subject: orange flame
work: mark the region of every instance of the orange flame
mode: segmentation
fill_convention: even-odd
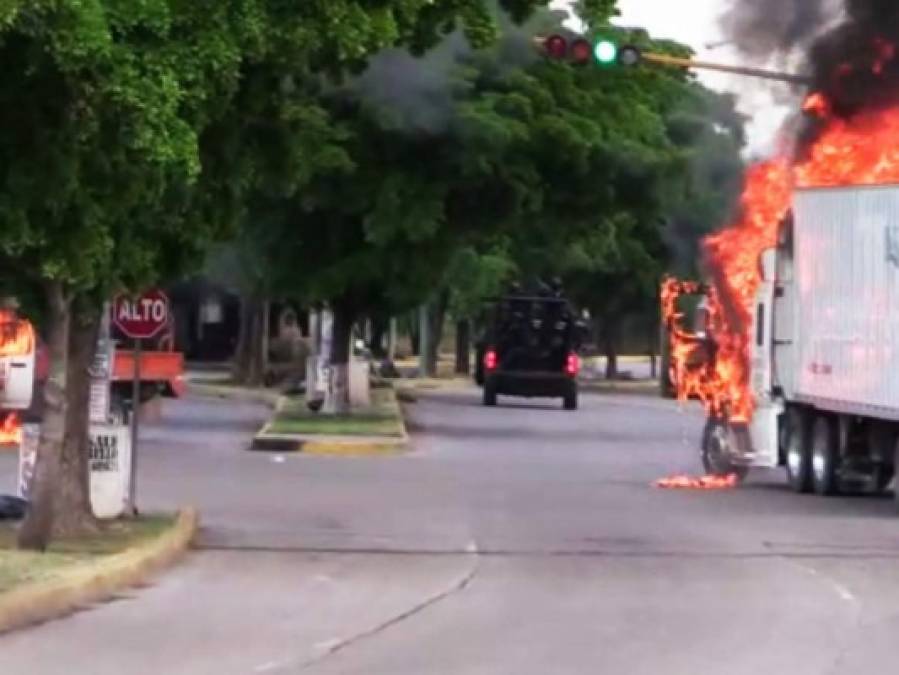
[[[866,112],[847,120],[832,117],[830,101],[817,92],[807,99],[804,108],[819,117],[824,124],[824,130],[808,152],[796,164],[780,157],[749,169],[741,202],[741,216],[733,226],[707,238],[704,245],[715,288],[708,295],[710,341],[705,349],[700,349],[701,339],[680,327],[682,317],[677,309],[678,297],[696,290],[674,280],[666,280],[662,287],[663,316],[670,329],[671,351],[671,375],[680,399],[696,397],[702,400],[710,415],[728,418],[737,424],[751,421],[755,406],[749,384],[752,323],[751,311],[761,280],[759,260],[762,253],[776,244],[778,227],[791,205],[793,188],[899,183],[899,107]],[[880,49],[879,56],[883,62],[895,57],[895,49]]]
[[[35,349],[35,333],[32,324],[25,320],[20,319],[12,312],[8,310],[0,310],[0,357],[9,356],[20,356],[29,354]]]
[[[665,478],[658,480],[653,483],[654,487],[664,489],[709,490],[720,490],[736,488],[740,485],[740,478],[735,474],[731,474],[727,476],[709,476],[695,477],[682,475]]]
[[[13,413],[9,413],[4,417],[0,417],[0,445],[20,445],[22,441],[22,429],[17,414]]]

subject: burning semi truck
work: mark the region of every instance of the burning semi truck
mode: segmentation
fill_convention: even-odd
[[[796,491],[830,495],[845,491],[880,492],[888,488],[899,466],[899,356],[899,183],[843,187],[796,188],[772,241],[758,256],[752,302],[745,307],[728,308],[719,295],[722,282],[705,286],[668,281],[663,291],[671,333],[672,377],[681,396],[702,398],[710,412],[701,445],[705,468],[714,475],[742,477],[751,467],[785,467],[790,486]],[[684,329],[680,302],[690,294],[702,294],[709,311],[703,325]],[[734,381],[741,385],[735,397],[727,393]]]

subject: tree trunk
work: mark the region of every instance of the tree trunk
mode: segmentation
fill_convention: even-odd
[[[607,380],[614,380],[618,378],[618,357],[617,348],[619,327],[617,321],[613,320],[603,320],[603,347],[606,358],[606,371],[605,376]]]
[[[47,339],[46,344],[50,361],[50,373],[44,389],[43,419],[40,430],[34,475],[30,489],[30,503],[27,515],[18,533],[18,546],[23,549],[41,551],[45,550],[52,536],[54,517],[54,497],[58,486],[60,466],[60,457],[64,440],[67,414],[66,385],[68,365],[67,361],[71,302],[60,282],[47,282],[45,289],[47,305]]]
[[[471,371],[471,323],[467,318],[456,322],[456,359],[455,372],[460,375],[469,375]]]
[[[330,358],[330,376],[327,409],[334,414],[348,414],[350,410],[350,386],[349,377],[352,329],[356,318],[355,312],[349,303],[339,301],[332,304],[333,318],[333,334]]]
[[[258,376],[258,382],[263,385],[266,384],[267,376],[269,368],[269,359],[271,328],[271,302],[268,298],[261,301],[261,308],[258,328],[258,340],[254,344],[254,359],[256,363],[254,371]]]
[[[438,366],[440,347],[442,341],[444,324],[449,303],[449,290],[444,290],[439,295],[436,302],[431,306],[431,310],[428,317],[430,338],[427,346],[428,350],[426,365],[426,371],[429,377],[438,375]]]
[[[372,334],[369,346],[373,357],[377,359],[384,359],[387,355],[387,351],[385,348],[385,338],[389,331],[390,321],[382,317],[374,317],[371,322],[372,324]]]
[[[268,334],[268,326],[270,305],[268,301],[254,295],[243,297],[241,304],[241,325],[239,342],[234,364],[234,377],[237,382],[246,386],[257,387],[263,384],[267,368]]]
[[[239,331],[237,344],[233,358],[232,371],[233,378],[236,382],[241,383],[245,381],[247,376],[249,359],[248,355],[249,350],[251,327],[251,301],[249,297],[245,295],[241,295],[239,305]]]
[[[93,513],[90,496],[89,451],[89,428],[91,379],[90,370],[96,351],[101,319],[101,309],[96,307],[86,307],[73,315],[70,328],[66,394],[67,398],[66,432],[60,460],[60,471],[54,499],[54,509],[53,536],[66,537],[97,532],[99,528]]]
[[[420,355],[420,345],[419,322],[419,312],[416,310],[411,319],[407,318],[408,332],[412,351],[412,355],[416,357]]]

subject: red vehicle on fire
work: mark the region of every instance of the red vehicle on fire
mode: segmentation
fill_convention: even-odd
[[[12,309],[0,309],[0,444],[19,444],[21,437],[21,425],[23,421],[39,422],[42,415],[43,387],[50,373],[50,362],[45,344],[29,322],[23,319]],[[157,338],[144,341],[140,364],[140,395],[142,403],[157,397],[181,397],[185,391],[183,354],[174,350],[174,326],[171,320],[168,326]],[[116,344],[113,357],[111,379],[111,415],[115,421],[124,424],[132,407],[131,400],[135,362],[135,353],[131,343],[113,330],[112,337]]]

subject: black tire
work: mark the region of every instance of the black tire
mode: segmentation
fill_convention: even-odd
[[[897,441],[894,451],[893,467],[893,471],[895,478],[893,485],[894,485],[894,502],[898,512],[899,510],[899,441]]]
[[[577,389],[574,389],[568,393],[564,396],[563,405],[565,410],[577,410],[578,406],[578,394]]]
[[[497,405],[497,393],[495,384],[488,381],[484,383],[483,396],[483,402],[485,406],[494,407]]]
[[[830,416],[821,415],[816,418],[812,432],[811,443],[812,469],[812,482],[814,493],[823,496],[829,496],[838,494],[839,490],[838,472],[840,459],[839,450],[839,437],[836,419]]]
[[[893,458],[898,439],[892,423],[875,422],[867,422],[867,453],[875,464],[873,486],[876,494],[881,494],[886,492],[893,481],[895,464]]]
[[[483,358],[484,360],[485,350],[483,344],[478,344],[475,353],[475,361],[474,380],[477,385],[483,387],[485,383],[485,376]]]
[[[748,467],[736,464],[730,455],[731,445],[736,444],[746,448],[750,442],[746,428],[734,428],[725,421],[717,418],[708,418],[703,434],[701,452],[703,467],[707,474],[718,477],[727,477],[735,474],[740,481],[744,480],[748,473]]]
[[[788,483],[793,491],[800,493],[809,493],[812,489],[812,461],[809,423],[807,415],[801,409],[793,408],[788,411],[786,437],[785,459]]]
[[[894,478],[894,474],[892,470],[885,468],[881,468],[877,474],[875,484],[875,491],[877,495],[885,493],[893,482]]]

